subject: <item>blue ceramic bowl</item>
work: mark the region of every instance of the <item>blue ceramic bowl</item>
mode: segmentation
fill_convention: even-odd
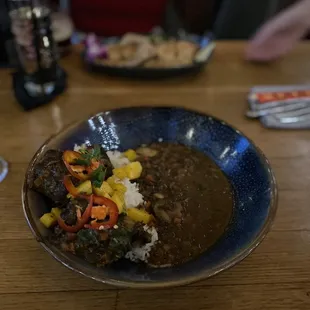
[[[154,108],[140,107],[114,110],[100,113],[82,122],[72,125],[47,141],[37,152],[29,165],[23,189],[23,203],[25,215],[29,225],[35,237],[52,256],[69,268],[85,276],[101,282],[123,287],[140,288],[155,288],[182,285],[210,277],[234,265],[243,259],[256,248],[268,232],[275,216],[277,205],[277,192],[275,179],[268,162],[262,153],[250,140],[237,130],[223,122],[210,116],[178,108]],[[115,149],[124,150],[157,141],[161,140],[171,142],[177,142],[199,150],[212,158],[228,177],[234,189],[235,195],[235,204],[232,221],[227,231],[215,245],[196,259],[177,267],[160,269],[153,269],[141,264],[136,264],[125,260],[111,266],[103,268],[98,268],[73,255],[61,251],[49,243],[47,237],[49,231],[40,224],[39,217],[48,210],[41,196],[29,189],[27,181],[35,163],[39,160],[46,150],[51,148],[70,149],[76,144],[103,144],[108,149]]]

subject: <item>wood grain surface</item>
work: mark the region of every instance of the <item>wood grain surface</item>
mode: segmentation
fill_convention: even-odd
[[[10,71],[0,70],[0,129],[1,135],[0,154],[10,162],[9,176],[0,185],[0,309],[46,310],[62,308],[69,310],[92,309],[118,310],[169,309],[266,310],[310,309],[310,206],[309,202],[310,188],[310,131],[281,131],[264,129],[259,122],[246,119],[244,115],[247,106],[246,96],[251,86],[263,84],[287,84],[310,83],[310,44],[302,44],[284,59],[270,65],[254,65],[243,61],[244,42],[220,42],[211,62],[200,76],[153,82],[123,80],[90,74],[84,71],[78,54],[72,54],[61,61],[69,74],[69,90],[53,103],[30,112],[23,112],[12,95]],[[148,291],[120,290],[91,281],[68,270],[52,259],[33,238],[25,222],[21,206],[20,191],[27,164],[38,147],[50,136],[72,122],[84,118],[93,113],[116,107],[140,106],[141,105],[182,106],[212,114],[236,126],[255,142],[269,158],[279,183],[279,206],[275,224],[265,240],[252,255],[233,268],[211,279],[180,288]]]

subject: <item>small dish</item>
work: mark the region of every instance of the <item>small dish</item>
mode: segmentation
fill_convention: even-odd
[[[182,42],[187,42],[190,44],[196,44],[200,47],[195,54],[192,63],[170,67],[165,65],[164,67],[156,66],[144,66],[143,62],[139,65],[132,66],[126,65],[111,65],[99,62],[87,56],[88,52],[87,46],[86,49],[82,56],[83,61],[87,70],[93,72],[122,77],[144,79],[150,80],[151,79],[156,79],[169,78],[184,75],[199,73],[205,67],[213,53],[216,46],[210,35],[207,35],[202,37],[192,36],[182,37]],[[122,38],[109,38],[103,41],[104,44],[122,44]],[[146,61],[153,61],[151,58]]]

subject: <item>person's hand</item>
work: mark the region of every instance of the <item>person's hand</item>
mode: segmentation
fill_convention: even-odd
[[[274,60],[288,53],[297,43],[301,39],[305,36],[310,29],[310,0],[303,0],[282,12],[263,25],[249,42],[246,51],[246,59],[254,61],[269,61]]]

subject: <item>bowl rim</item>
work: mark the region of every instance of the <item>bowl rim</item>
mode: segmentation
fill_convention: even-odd
[[[121,107],[105,110],[98,113],[91,114],[86,118],[71,123],[52,135],[41,145],[32,158],[27,168],[21,192],[23,212],[28,225],[35,238],[46,251],[56,260],[69,269],[89,278],[101,283],[107,284],[121,288],[148,289],[176,287],[186,285],[213,277],[219,273],[232,267],[243,260],[256,249],[265,238],[268,233],[271,229],[276,215],[278,204],[278,187],[277,182],[269,161],[259,147],[246,135],[241,131],[227,122],[220,119],[209,114],[192,109],[182,107],[170,106],[135,106],[133,107]],[[46,149],[48,143],[60,134],[77,126],[83,123],[89,119],[95,117],[111,112],[122,110],[142,109],[168,109],[182,110],[188,112],[197,114],[204,117],[209,117],[225,126],[229,127],[239,134],[243,136],[249,141],[260,156],[262,164],[267,171],[271,190],[271,196],[268,215],[266,220],[262,228],[256,236],[246,248],[236,253],[227,261],[218,266],[181,279],[167,281],[145,282],[125,280],[117,280],[95,276],[79,269],[79,265],[70,261],[67,257],[59,255],[52,250],[46,242],[45,238],[41,236],[32,217],[28,203],[28,175],[37,160]],[[62,254],[61,249],[58,254]]]

